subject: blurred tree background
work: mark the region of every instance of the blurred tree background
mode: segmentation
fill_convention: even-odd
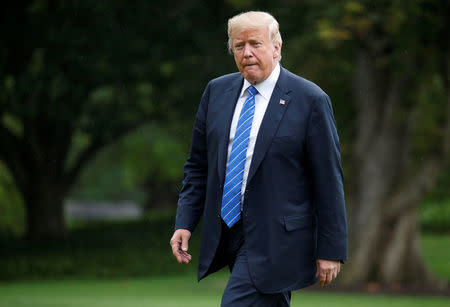
[[[202,91],[210,79],[236,70],[233,59],[226,51],[226,20],[242,10],[258,9],[270,11],[279,21],[284,44],[282,65],[293,72],[319,84],[332,98],[341,139],[349,219],[350,261],[345,266],[342,283],[376,282],[383,284],[437,284],[436,279],[425,265],[419,243],[420,231],[450,233],[450,189],[449,0],[367,0],[335,1],[315,0],[274,2],[253,0],[193,1],[54,1],[36,0],[7,2],[0,13],[0,237],[5,238],[1,246],[5,250],[0,279],[32,278],[38,265],[28,264],[51,250],[93,247],[98,243],[128,262],[141,262],[143,258],[133,258],[131,250],[150,245],[161,249],[142,254],[152,259],[170,257],[168,246],[184,161],[187,157],[193,120]],[[69,199],[84,201],[105,201],[132,200],[145,208],[147,219],[133,223],[102,226],[89,225],[82,229],[68,227],[63,204]],[[86,270],[95,275],[117,275],[174,271],[162,259],[158,268],[135,267],[121,271],[97,273],[90,265]],[[81,266],[66,261],[48,276],[76,276]],[[154,225],[165,225],[167,231],[163,238]],[[131,245],[119,251],[113,247],[126,241]],[[85,241],[93,232],[97,233],[91,246]],[[20,254],[25,258],[20,265],[14,260]]]

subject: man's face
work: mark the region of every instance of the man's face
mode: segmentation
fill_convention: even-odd
[[[281,45],[271,43],[269,39],[268,30],[265,28],[261,28],[257,29],[250,29],[242,31],[235,36],[232,41],[232,49],[235,61],[238,68],[243,77],[249,81],[253,85],[257,84],[265,80],[271,73],[278,61],[278,57],[281,50]]]

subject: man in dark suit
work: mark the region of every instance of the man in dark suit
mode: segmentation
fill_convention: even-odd
[[[315,84],[291,73],[280,66],[282,40],[277,22],[270,14],[262,12],[246,12],[228,20],[229,48],[233,55],[239,71],[210,81],[205,90],[195,119],[190,156],[185,164],[183,185],[179,199],[174,234],[170,242],[173,253],[180,263],[189,263],[192,257],[187,253],[190,236],[203,214],[203,224],[198,276],[199,280],[227,265],[232,272],[222,299],[222,306],[290,306],[290,291],[311,285],[319,280],[322,285],[330,283],[339,273],[340,263],[347,259],[347,234],[342,170],[340,162],[339,142],[329,97]]]

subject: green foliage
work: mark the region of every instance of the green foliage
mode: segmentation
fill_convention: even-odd
[[[2,249],[0,256],[0,280],[46,279],[65,278],[88,278],[101,277],[108,278],[124,276],[135,276],[158,275],[192,272],[196,269],[196,261],[190,266],[179,266],[174,262],[168,242],[173,232],[173,220],[174,212],[168,213],[153,213],[151,217],[137,221],[132,221],[96,223],[84,225],[80,224],[73,229],[70,236],[66,241],[42,242],[32,243],[22,239],[7,237],[0,237],[0,245]],[[195,236],[190,245],[194,257],[198,256],[199,244],[199,236]]]
[[[13,115],[8,113],[4,113],[2,118],[2,122],[5,127],[10,131],[17,136],[22,136],[23,134],[23,123],[18,118]]]
[[[447,166],[443,166],[444,169],[438,181],[434,187],[430,192],[428,195],[426,200],[432,202],[436,202],[445,201],[450,199],[450,164],[449,162]]]
[[[446,168],[444,165],[444,170],[436,185],[434,186],[420,206],[419,211],[421,230],[428,233],[432,232],[437,233],[450,233],[450,164]]]
[[[414,98],[417,102],[415,106],[415,115],[414,120],[413,143],[416,163],[420,163],[423,156],[430,152],[436,152],[439,150],[440,140],[442,139],[444,132],[442,129],[443,124],[446,120],[447,97],[448,93],[445,89],[444,80],[437,74],[433,74],[428,80],[424,80]]]
[[[174,127],[168,127],[164,129],[159,125],[149,124],[141,127],[126,137],[121,139],[104,149],[95,160],[91,162],[81,176],[79,182],[69,197],[84,200],[115,200],[130,199],[142,204],[148,192],[144,190],[144,185],[148,180],[164,183],[170,183],[178,186],[182,179],[182,169],[187,153],[187,139],[182,139],[173,133]]]
[[[251,10],[253,5],[255,5],[254,0],[226,0],[226,2],[230,3],[234,8],[244,10]]]
[[[425,201],[420,207],[420,222],[421,230],[426,232],[445,233],[450,233],[450,198],[444,201]]]
[[[186,139],[183,140],[172,134],[169,127],[165,131],[162,126],[148,125],[140,129],[125,140],[122,146],[128,151],[124,156],[124,166],[128,171],[130,183],[140,183],[148,176],[157,177],[160,181],[175,180],[180,181],[182,177],[182,169],[187,153],[186,149],[188,144]]]
[[[3,164],[0,161],[0,234],[5,235],[11,235],[15,236],[24,234],[25,214],[21,197],[16,188],[10,174]]]

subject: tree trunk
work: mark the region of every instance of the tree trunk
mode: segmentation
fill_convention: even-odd
[[[64,191],[59,185],[46,184],[41,182],[24,194],[24,202],[26,209],[26,238],[33,241],[44,240],[57,240],[66,238],[67,233],[66,232],[64,210],[63,202],[64,202]]]
[[[405,212],[392,222],[385,221],[383,229],[383,233],[380,237],[380,257],[376,266],[378,266],[378,276],[374,276],[382,283],[418,284],[422,283],[427,284],[434,282],[434,280],[428,271],[423,261],[419,239],[419,232],[417,226],[417,208],[413,208]]]
[[[441,161],[434,158],[426,159],[418,165],[411,164],[411,123],[414,117],[414,107],[405,108],[403,92],[406,82],[376,66],[373,59],[378,57],[373,50],[361,48],[357,56],[353,88],[354,98],[358,111],[358,130],[353,151],[350,195],[348,199],[349,209],[349,264],[343,272],[342,281],[347,284],[357,284],[373,282],[383,285],[437,285],[436,281],[427,269],[422,256],[419,241],[418,216],[417,209],[422,199],[438,178]]]
[[[351,227],[351,247],[349,267],[345,269],[344,282],[348,284],[359,284],[367,282],[373,282],[389,286],[399,285],[406,286],[431,285],[435,286],[439,284],[429,272],[423,260],[419,238],[419,233],[417,217],[417,207],[410,208],[393,217],[389,218],[387,213],[390,201],[386,201],[375,206],[375,211],[367,217],[366,222],[361,228]]]

